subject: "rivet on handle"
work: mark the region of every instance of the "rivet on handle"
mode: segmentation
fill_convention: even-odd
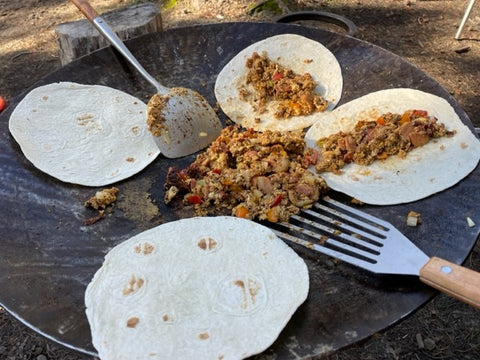
[[[441,267],[441,272],[447,274],[451,273],[452,272],[452,268],[448,266],[445,266],[445,265]]]

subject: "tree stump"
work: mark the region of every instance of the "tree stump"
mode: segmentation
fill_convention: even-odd
[[[59,48],[59,55],[62,66],[75,59],[88,54],[98,49],[111,45],[97,30],[87,19],[75,21],[63,23],[56,26],[55,31],[57,35],[57,41]],[[123,41],[146,34],[161,31],[162,27],[162,21],[158,6],[153,3],[145,3],[137,5],[131,6],[124,9],[108,12],[101,15],[104,19]]]

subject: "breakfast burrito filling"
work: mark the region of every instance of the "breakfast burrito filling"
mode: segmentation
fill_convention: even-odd
[[[308,115],[318,111],[324,111],[327,106],[327,101],[319,94],[314,91],[317,86],[310,73],[307,72],[302,75],[296,73],[292,70],[281,65],[271,60],[265,51],[260,54],[253,52],[252,56],[248,58],[245,65],[248,69],[247,79],[246,84],[251,84],[254,89],[253,94],[247,90],[243,84],[240,88],[239,92],[241,99],[245,101],[250,101],[260,115],[265,112],[267,103],[271,100],[277,100],[278,102],[274,116],[279,119],[293,116]]]
[[[342,166],[352,162],[361,165],[369,165],[376,160],[382,160],[393,155],[397,155],[403,158],[413,149],[424,145],[433,139],[445,136],[450,137],[456,134],[454,130],[448,131],[443,123],[439,123],[434,116],[429,116],[426,110],[407,110],[403,114],[391,113],[386,113],[373,120],[360,120],[350,132],[341,131],[322,138],[317,141],[318,146],[321,150],[321,157],[315,169],[319,172],[329,171],[340,174]]]
[[[185,169],[170,168],[167,176],[165,202],[169,203],[172,199],[182,197],[185,204],[193,205],[197,215],[203,215],[220,212],[226,209],[230,210],[232,215],[243,218],[265,220],[272,222],[288,220],[291,215],[299,212],[303,208],[311,206],[328,189],[323,179],[309,170],[309,166],[315,165],[319,152],[306,148],[302,131],[288,132],[268,131],[261,133],[249,130],[240,131],[238,126],[231,126],[224,129],[220,137],[204,152],[198,155],[195,161]]]

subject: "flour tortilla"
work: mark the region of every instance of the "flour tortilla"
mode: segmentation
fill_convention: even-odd
[[[93,343],[101,359],[240,359],[262,352],[272,344],[298,307],[306,299],[309,288],[308,270],[304,261],[268,228],[248,220],[224,216],[218,217],[198,217],[167,223],[141,233],[118,245],[108,253],[102,266],[96,273],[87,288],[85,296],[86,312],[91,329]]]
[[[40,170],[62,181],[88,186],[101,186],[117,182],[138,173],[153,161],[160,152],[148,130],[146,123],[146,105],[137,98],[115,89],[98,85],[84,85],[68,82],[61,82],[38,87],[27,94],[14,110],[9,121],[9,129],[27,159]]]
[[[306,145],[315,148],[317,139],[342,131],[349,132],[359,120],[375,120],[378,116],[387,112],[401,113],[409,109],[427,110],[429,114],[434,116],[450,130],[455,130],[456,134],[451,138],[444,137],[431,141],[425,145],[410,151],[404,159],[394,155],[384,160],[378,160],[368,166],[349,164],[343,168],[341,175],[325,172],[321,174],[330,188],[346,194],[368,204],[386,205],[411,202],[423,198],[451,187],[469,174],[477,166],[480,156],[480,143],[474,134],[462,122],[451,105],[444,99],[434,95],[413,89],[400,88],[374,92],[343,105],[323,117],[306,132]]]
[[[316,112],[307,116],[299,116],[283,119],[274,117],[276,102],[271,102],[266,112],[260,115],[256,113],[249,102],[241,100],[239,96],[239,88],[246,83],[248,70],[245,64],[247,59],[255,52],[261,55],[264,50],[271,60],[299,74],[310,73],[313,79],[317,84],[316,92],[323,96],[329,102],[326,111],[332,110],[340,100],[342,92],[343,82],[341,67],[336,58],[327,48],[318,42],[299,35],[291,34],[284,34],[267,38],[251,45],[240,52],[222,69],[217,78],[215,86],[215,94],[218,102],[224,112],[230,119],[246,128],[252,128],[257,131],[274,130],[299,130],[310,126],[318,117],[321,112]],[[260,123],[254,120],[260,118]],[[253,92],[253,87],[249,86]]]

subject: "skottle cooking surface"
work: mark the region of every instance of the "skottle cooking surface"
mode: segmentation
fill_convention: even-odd
[[[84,226],[82,221],[96,214],[82,205],[97,190],[63,183],[38,171],[24,157],[19,147],[8,132],[8,119],[14,107],[31,88],[23,93],[18,95],[0,116],[0,151],[2,158],[0,165],[0,191],[2,203],[0,221],[2,232],[0,244],[0,304],[29,326],[53,340],[85,353],[95,354],[85,313],[83,298],[85,289],[109,249],[132,236],[161,223],[193,215],[191,211],[163,205],[163,186],[168,167],[175,165],[181,168],[193,161],[195,154],[179,159],[168,159],[161,156],[141,173],[115,185],[121,190],[113,212],[92,226]],[[224,23],[168,30],[159,34],[142,36],[126,43],[134,54],[142,54],[140,59],[150,73],[168,86],[175,85],[188,87],[202,93],[211,104],[215,103],[213,91],[216,75],[235,54],[255,41],[280,33],[296,33],[321,42],[334,53],[341,65],[344,78],[344,89],[340,104],[376,90],[397,87],[412,87],[444,97],[455,107],[463,121],[471,126],[469,119],[453,98],[433,79],[401,58],[374,45],[349,37],[308,27],[269,23]],[[269,352],[283,359],[293,358],[293,353],[305,357],[330,352],[363,339],[400,320],[430,299],[435,292],[414,277],[377,276],[298,247],[293,247],[307,262],[310,274],[310,290],[308,299],[295,314]],[[480,194],[478,190],[479,172],[477,168],[466,179],[446,191],[413,203],[394,206],[362,206],[363,210],[390,222],[430,256],[434,255],[459,263],[467,257],[478,236],[478,227],[468,228],[465,218],[478,212]],[[106,85],[125,91],[147,101],[149,85],[121,56],[109,48],[88,55],[47,76],[33,87],[58,81]],[[413,228],[404,224],[409,210],[421,213],[423,224]],[[332,192],[331,197],[344,201],[350,200]]]

